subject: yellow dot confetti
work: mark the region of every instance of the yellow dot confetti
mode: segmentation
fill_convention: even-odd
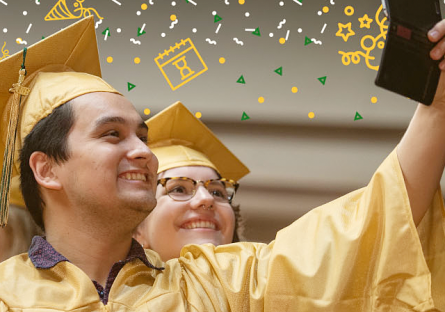
[[[375,104],[376,102],[377,104],[377,97],[372,97],[371,99],[371,103]]]
[[[145,115],[149,115],[151,111],[149,110],[151,109],[146,108],[145,110],[144,108],[144,113]]]
[[[220,57],[219,59],[219,63],[222,64],[224,64],[226,61],[224,57]]]
[[[146,3],[144,3],[141,5],[141,9],[143,10],[147,10],[148,7]]]
[[[312,119],[316,116],[315,115],[314,112],[309,112],[308,115],[309,118]]]
[[[350,16],[352,16],[354,13],[354,8],[351,6],[347,6],[344,11],[345,15]]]
[[[106,59],[108,63],[112,63],[113,61],[113,57],[109,56],[110,57],[106,57],[108,58]]]
[[[17,44],[19,44],[23,41],[22,40],[21,38],[17,38],[16,41]]]
[[[195,117],[199,119],[200,118],[202,117],[202,113],[200,112],[196,112],[195,115]]]
[[[329,7],[325,6],[322,8],[323,13],[328,13],[329,11]]]
[[[286,42],[285,38],[280,38],[279,41],[280,44],[284,44]]]
[[[240,5],[241,5],[245,4],[245,0],[240,0],[238,1]]]
[[[177,18],[178,17],[174,14],[173,13],[170,17],[171,22],[172,21],[175,21]]]
[[[134,63],[137,64],[138,64],[142,61],[141,60],[139,57],[135,57],[134,59]]]
[[[259,103],[264,103],[265,100],[264,97],[259,97],[258,100]]]
[[[292,87],[291,91],[292,89],[292,93],[297,93],[298,92],[298,88],[296,87]]]

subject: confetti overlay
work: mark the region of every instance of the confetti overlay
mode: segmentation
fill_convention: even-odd
[[[144,3],[141,5],[141,9],[143,10],[147,10],[148,6],[146,3]]]
[[[200,119],[202,117],[202,113],[200,112],[196,112],[195,115],[196,118]]]
[[[327,76],[322,77],[318,78],[317,79],[323,84],[321,85],[325,85]]]
[[[247,120],[251,118],[246,114],[248,113],[244,112],[243,112],[241,119],[241,121]]]
[[[134,63],[136,64],[140,64],[141,60],[139,57],[135,57],[134,59]]]
[[[130,91],[136,87],[137,86],[129,82],[127,82],[127,87],[128,91]]]
[[[354,13],[354,8],[351,6],[347,6],[344,11],[345,15],[350,16],[352,16]]]
[[[0,61],[1,60],[9,56],[9,50],[5,49],[6,43],[5,41],[1,49],[2,55],[2,57],[0,57]]]
[[[336,34],[337,37],[342,37],[345,42],[347,42],[350,36],[356,35],[355,34],[355,33],[351,28],[351,22],[350,22],[346,24],[338,23],[338,25],[339,29]],[[342,32],[346,29],[348,32],[345,34]]]
[[[371,103],[375,104],[376,102],[377,104],[377,97],[372,97],[371,99]]]
[[[245,80],[242,74],[236,82],[241,84],[245,84]]]
[[[151,112],[150,109],[146,108],[145,110],[144,108],[144,114],[148,116]]]
[[[223,19],[219,16],[220,15],[215,14],[214,19],[214,23],[217,23]]]
[[[237,40],[239,39],[235,37],[235,38],[232,39],[239,45],[243,46],[244,45],[243,41]]]
[[[109,56],[110,57],[107,57],[106,61],[107,59],[107,63],[112,63],[113,61],[113,57]]]
[[[316,116],[315,115],[314,112],[309,112],[308,115],[309,118],[312,119]]]
[[[219,63],[222,64],[224,64],[226,61],[224,57],[220,57],[219,59]]]
[[[178,22],[178,19],[175,19],[171,24],[169,27],[171,29],[173,29],[176,24],[178,24],[179,20]]]
[[[208,38],[206,38],[206,42],[210,43],[208,44],[216,45],[217,43],[217,42]]]
[[[141,45],[141,41],[138,41],[133,38],[131,38],[130,41],[131,42],[138,45]]]
[[[187,83],[208,70],[207,66],[204,62],[190,38],[185,39],[187,40],[182,40],[178,43],[161,53],[154,59],[158,67],[170,86],[172,90],[175,90]]]
[[[363,17],[359,18],[358,19],[360,23],[360,28],[366,28],[370,29],[370,26],[373,21],[373,19],[370,19],[366,13]]]
[[[281,76],[283,75],[283,69],[284,68],[280,67],[276,69],[275,68],[274,72]]]
[[[7,3],[5,1],[1,0],[0,0],[0,4],[1,3],[7,6]]]
[[[144,29],[145,29],[146,24],[145,23],[139,28],[138,26],[138,30],[137,35],[138,37],[145,34],[146,33]]]
[[[370,69],[377,71],[380,65],[372,65],[371,61],[375,60],[375,56],[371,56],[371,52],[376,48],[383,49],[386,38],[388,27],[385,23],[388,19],[382,13],[383,9],[381,4],[375,15],[375,21],[379,27],[380,33],[376,36],[366,35],[362,37],[360,43],[362,50],[346,52],[342,51],[337,52],[342,56],[341,60],[343,65],[347,66],[351,64],[351,62],[354,64],[360,64],[362,56],[365,60],[366,66]],[[381,13],[384,17],[380,18]]]
[[[318,11],[318,15],[322,15],[322,13],[328,13],[329,11],[329,7],[325,6],[322,8],[322,11]]]
[[[82,4],[83,0],[78,0],[72,5],[76,8],[74,12],[80,11],[78,15],[76,15],[69,11],[68,7],[65,0],[59,0],[43,19],[46,21],[62,20],[73,19],[78,19],[92,15],[96,15],[99,19],[103,19],[94,8],[84,8]]]
[[[277,27],[277,29],[281,29],[284,24],[286,23],[286,19],[283,19],[279,24]]]
[[[296,87],[292,87],[291,92],[293,93],[297,93],[298,92],[298,88]]]
[[[258,101],[260,104],[264,103],[265,100],[264,97],[260,97],[259,96]]]
[[[363,119],[363,118],[357,111],[354,118],[354,121]]]
[[[22,38],[17,38],[16,41],[17,44],[20,44],[27,45],[27,42],[21,39]]]

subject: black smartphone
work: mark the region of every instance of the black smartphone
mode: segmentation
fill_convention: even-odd
[[[408,0],[382,0],[383,8],[387,15],[389,23],[385,46],[383,51],[379,68],[375,82],[376,85],[414,100],[426,105],[430,105],[433,100],[437,87],[440,75],[440,71],[438,64],[441,62],[432,60],[429,53],[435,44],[429,41],[427,33],[435,24],[441,20],[440,4],[438,0],[422,0],[418,1]]]

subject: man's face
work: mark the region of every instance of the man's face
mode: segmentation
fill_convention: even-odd
[[[146,144],[147,128],[143,121],[130,102],[122,96],[116,94],[100,92],[83,95],[71,101],[75,118],[73,126],[68,137],[69,160],[56,166],[57,175],[62,185],[63,198],[76,213],[86,218],[104,218],[111,222],[122,222],[126,220],[130,222],[142,221],[145,215],[155,207],[156,203],[155,195],[156,189],[156,177],[158,162]]]

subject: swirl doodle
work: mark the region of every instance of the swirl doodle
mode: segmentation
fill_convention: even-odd
[[[0,61],[1,60],[9,56],[9,50],[5,49],[4,49],[6,45],[6,42],[4,42],[4,43],[1,50],[2,54],[2,57],[0,57]]]
[[[374,37],[370,35],[363,36],[360,43],[362,50],[345,52],[343,51],[337,51],[342,56],[341,60],[343,65],[347,66],[351,64],[351,62],[354,64],[359,64],[362,57],[363,57],[368,68],[377,71],[379,67],[378,65],[372,65],[371,61],[375,60],[375,57],[370,55],[373,50],[377,47],[380,49],[383,49],[386,36],[388,29],[387,20],[386,16],[380,19],[380,15],[382,11],[382,6],[381,4],[375,15],[375,20],[379,27],[380,31],[379,35]]]

